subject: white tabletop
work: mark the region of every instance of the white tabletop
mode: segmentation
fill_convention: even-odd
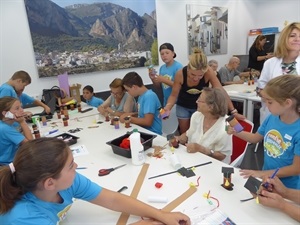
[[[246,99],[249,97],[254,96],[256,96],[256,91],[255,93],[256,85],[257,84],[251,85],[253,84],[249,85],[246,83],[242,83],[244,84],[236,84],[226,85],[222,87],[226,90],[226,91],[230,97],[236,97]]]
[[[237,224],[298,224],[298,223],[279,211],[274,209],[268,208],[258,204],[253,200],[242,203],[239,200],[251,197],[251,195],[244,187],[246,180],[241,177],[237,169],[232,176],[233,190],[229,191],[222,187],[223,177],[221,170],[223,166],[228,167],[230,166],[204,155],[197,153],[193,154],[187,153],[184,146],[181,145],[175,152],[184,167],[188,167],[202,163],[211,161],[212,163],[207,165],[195,168],[195,176],[188,178],[181,176],[176,173],[153,179],[148,179],[149,177],[173,171],[174,171],[168,157],[172,154],[168,146],[164,151],[164,155],[162,158],[146,157],[146,163],[150,164],[147,174],[140,191],[138,195],[139,200],[146,202],[149,196],[164,197],[168,198],[168,203],[148,203],[155,207],[161,208],[179,196],[189,188],[190,183],[196,184],[199,177],[199,185],[196,193],[186,200],[174,210],[183,212],[194,218],[205,211],[209,211],[211,208],[203,194],[210,191],[210,195],[218,199],[220,204],[219,209],[226,214]],[[50,124],[55,122],[60,133],[76,128],[84,128],[80,132],[71,134],[80,137],[77,144],[70,148],[83,145],[87,148],[89,154],[76,157],[75,160],[79,167],[87,167],[87,169],[78,170],[78,172],[86,176],[103,187],[117,191],[123,186],[129,187],[122,193],[130,195],[142,166],[133,166],[130,159],[114,154],[111,147],[105,143],[121,136],[135,128],[142,132],[151,134],[151,132],[135,125],[130,128],[125,128],[124,124],[120,124],[120,129],[116,129],[107,122],[100,124],[95,124],[95,119],[104,121],[104,117],[95,115],[99,115],[95,109],[86,113],[78,113],[75,108],[74,113],[70,112],[69,127],[63,127],[61,122],[54,117],[47,127],[42,127],[41,130],[45,132],[51,130]],[[69,211],[67,217],[61,224],[66,225],[78,225],[80,224],[97,225],[101,224],[106,225],[115,224],[121,214],[80,200],[76,200]],[[98,176],[98,170],[104,168],[110,168],[118,166],[126,163],[127,165],[114,171],[109,175],[101,177]],[[167,141],[165,137],[158,135],[153,141],[153,145],[160,146],[166,145]],[[135,216],[130,216],[128,223],[141,219]],[[155,186],[156,181],[164,185],[159,190]],[[146,153],[153,152],[153,148],[149,148]],[[87,128],[91,126],[99,126],[96,128]],[[213,199],[212,203],[217,203]]]

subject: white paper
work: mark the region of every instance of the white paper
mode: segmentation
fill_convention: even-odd
[[[82,155],[86,155],[90,153],[88,152],[87,148],[83,145],[79,145],[81,146],[75,146],[70,148],[72,152],[74,158]]]

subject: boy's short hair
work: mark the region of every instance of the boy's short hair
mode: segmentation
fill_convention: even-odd
[[[134,85],[139,86],[137,87],[141,87],[144,86],[143,81],[141,77],[138,73],[134,72],[130,72],[126,74],[122,80],[123,81],[123,85],[125,85],[130,88]]]
[[[26,82],[28,84],[30,84],[31,83],[31,79],[30,75],[25,71],[21,70],[16,72],[12,75],[11,80],[13,80],[22,79],[20,80],[24,83]]]
[[[94,92],[94,90],[92,86],[88,85],[84,87],[83,90],[86,90],[92,93]]]

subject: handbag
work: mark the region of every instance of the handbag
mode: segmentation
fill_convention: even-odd
[[[48,89],[43,89],[42,100],[45,104],[48,104],[53,97],[57,98],[56,99],[60,98],[64,98],[65,96],[65,92],[57,86],[53,86],[52,88]]]

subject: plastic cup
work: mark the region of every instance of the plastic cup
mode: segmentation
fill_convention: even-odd
[[[38,126],[40,121],[40,116],[34,116],[30,117],[32,118],[33,125],[34,124]]]

